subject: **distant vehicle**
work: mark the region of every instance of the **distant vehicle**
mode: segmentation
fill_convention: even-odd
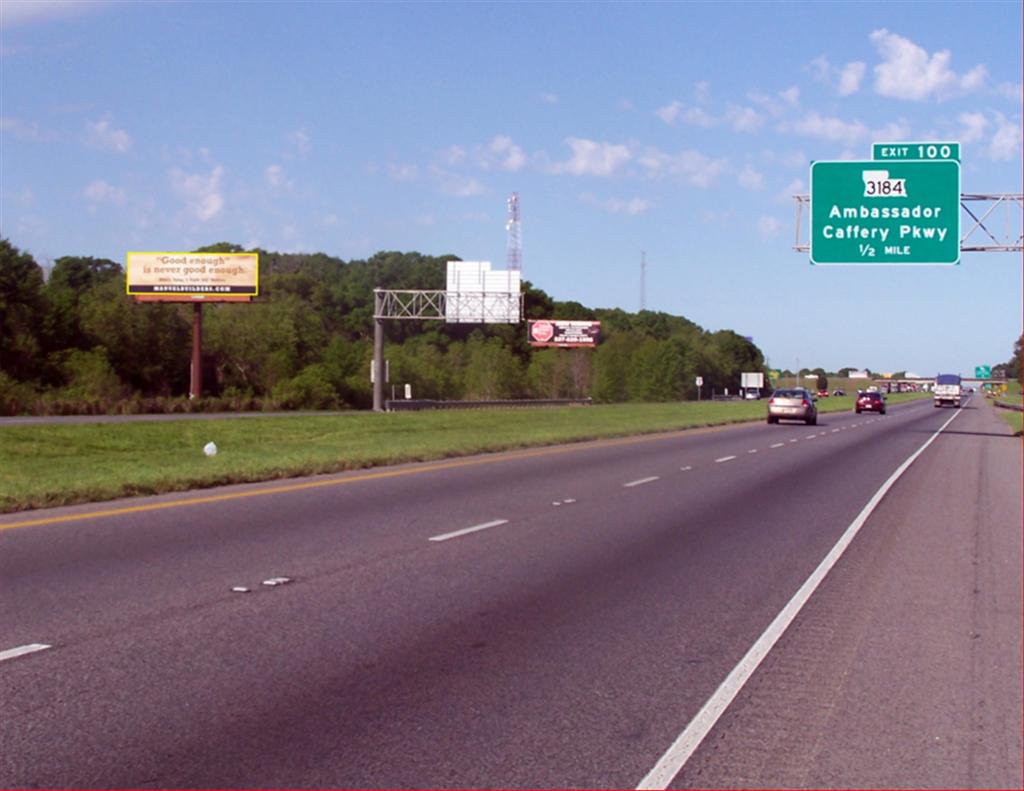
[[[957,374],[937,374],[935,383],[933,404],[937,408],[947,405],[951,405],[959,409],[961,405],[962,390],[961,387],[961,377]]]
[[[746,400],[759,400],[761,396],[760,390],[756,388],[748,388],[743,395]]]
[[[825,389],[822,389],[818,390],[817,395],[820,398],[829,397],[829,392]]]
[[[865,411],[874,411],[884,415],[886,412],[886,404],[883,395],[879,392],[864,392],[859,395],[855,403],[855,412],[858,414]]]
[[[772,424],[778,424],[780,419],[793,420],[800,420],[809,425],[817,425],[817,409],[812,394],[804,388],[777,389],[768,400],[767,423]]]
[[[845,392],[842,388],[838,388],[833,391],[833,396],[845,396]]]

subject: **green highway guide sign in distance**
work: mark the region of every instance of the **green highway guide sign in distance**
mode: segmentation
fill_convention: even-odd
[[[810,178],[810,259],[812,264],[958,264],[960,255],[960,162],[953,160],[893,160],[851,161],[820,161],[812,163]]]
[[[991,366],[985,365],[981,366],[975,366],[975,378],[984,379],[991,378]]]

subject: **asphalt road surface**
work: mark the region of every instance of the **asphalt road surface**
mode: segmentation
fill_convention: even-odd
[[[957,411],[915,401],[876,415],[822,414],[818,426],[757,424],[569,446],[0,517],[0,787],[358,787],[363,788],[1022,787],[1022,666],[1021,443],[979,398]]]

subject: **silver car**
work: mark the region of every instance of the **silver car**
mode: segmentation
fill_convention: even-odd
[[[780,419],[793,420],[800,420],[809,425],[817,425],[817,410],[814,396],[804,388],[777,389],[769,399],[768,404],[767,423],[776,425]]]

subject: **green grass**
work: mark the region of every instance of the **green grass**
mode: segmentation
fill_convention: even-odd
[[[380,414],[364,413],[213,420],[143,421],[101,424],[55,424],[0,427],[0,512],[5,512],[306,475],[546,445],[765,419],[766,401],[610,405],[562,408],[486,410]],[[853,396],[820,399],[820,412],[853,410]],[[215,457],[204,456],[203,446],[213,440],[220,450]],[[911,399],[921,394],[890,395],[890,404]]]

